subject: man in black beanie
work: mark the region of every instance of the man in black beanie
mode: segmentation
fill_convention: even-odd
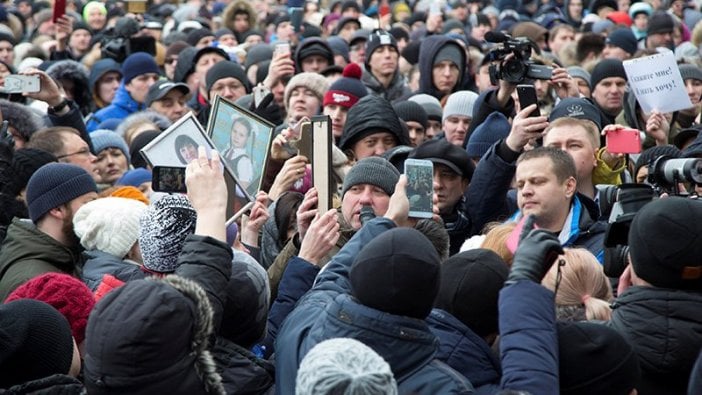
[[[427,139],[426,132],[428,125],[428,115],[422,106],[415,102],[411,101],[401,101],[393,106],[399,118],[404,122],[407,127],[412,148],[422,144]]]
[[[645,42],[647,49],[654,49],[660,47],[671,49],[674,49],[673,36],[673,31],[675,28],[675,22],[672,16],[666,12],[662,11],[657,11],[648,19],[648,27],[647,36]]]
[[[399,51],[395,38],[387,32],[380,29],[376,29],[370,35],[365,45],[365,69],[362,79],[370,94],[374,94],[382,97],[392,102],[404,96],[408,96],[411,92],[405,81],[405,79],[399,71]]]
[[[207,95],[207,106],[198,114],[198,118],[203,125],[206,125],[209,117],[211,106],[214,101],[216,96],[220,96],[233,102],[252,91],[244,69],[239,65],[230,61],[223,61],[216,64],[209,69],[205,77],[205,83]]]
[[[591,74],[592,98],[595,104],[601,112],[602,118],[602,122],[600,126],[603,127],[611,124],[615,124],[615,119],[622,110],[624,105],[624,96],[627,86],[627,77],[621,60],[617,59],[605,59],[598,63],[593,70]]]

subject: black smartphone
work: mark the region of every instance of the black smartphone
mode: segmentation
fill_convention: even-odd
[[[538,101],[534,85],[523,84],[517,86],[517,92],[520,104],[520,108],[523,109],[533,104],[537,104],[537,108],[529,114],[529,117],[535,117],[540,116],[540,112],[538,106]]]
[[[185,167],[177,167],[155,166],[152,171],[152,189],[157,192],[176,193],[186,193],[187,191],[185,181]]]
[[[303,8],[301,7],[291,7],[289,13],[290,11],[290,22],[293,27],[295,33],[299,33],[301,30],[302,21],[303,17]]]

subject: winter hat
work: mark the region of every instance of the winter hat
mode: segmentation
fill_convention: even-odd
[[[34,112],[28,108],[18,103],[11,102],[0,98],[0,112],[4,120],[8,121],[8,126],[14,127],[25,140],[29,141],[32,135],[38,130],[43,127],[43,122],[39,116]]]
[[[31,279],[14,290],[6,299],[5,304],[20,299],[33,299],[49,304],[61,313],[66,319],[70,325],[72,334],[77,344],[81,344],[85,338],[85,330],[90,312],[94,306],[95,300],[91,291],[82,281],[64,273],[46,273]]]
[[[683,80],[692,79],[702,81],[702,69],[695,65],[691,64],[680,64],[678,66]]]
[[[646,205],[637,213],[632,222],[628,238],[633,269],[638,277],[657,287],[701,291],[702,287],[702,231],[702,205],[699,201],[676,197],[656,200]]]
[[[73,221],[74,231],[79,238],[82,246],[87,250],[98,250],[109,254],[121,259],[125,257],[129,251],[137,241],[139,234],[139,222],[141,217],[147,210],[147,205],[136,200],[118,197],[105,197],[84,204],[74,215]]]
[[[31,148],[23,148],[14,152],[11,165],[14,176],[12,180],[16,189],[12,191],[15,196],[19,194],[21,190],[25,188],[29,180],[34,173],[45,164],[57,161],[56,157],[50,153],[39,149]]]
[[[595,89],[599,82],[603,79],[611,77],[620,77],[627,80],[627,77],[623,65],[622,61],[618,59],[604,59],[597,64],[593,70],[591,74],[591,85],[592,89]]]
[[[557,119],[565,117],[588,120],[594,122],[598,128],[599,131],[602,127],[601,113],[590,100],[583,98],[565,98],[558,103],[553,109],[548,118],[549,122],[553,122]],[[606,60],[601,61],[606,63]]]
[[[89,393],[134,393],[136,388],[141,393],[207,393],[220,394],[224,392],[214,361],[208,347],[213,328],[212,308],[207,295],[200,285],[194,281],[172,275],[159,279],[153,278],[131,281],[109,292],[97,303],[90,316],[86,332],[84,368],[85,387]]]
[[[204,28],[199,29],[195,29],[190,31],[187,36],[186,42],[192,46],[196,46],[198,42],[202,39],[206,37],[215,37],[211,30]]]
[[[341,77],[331,84],[324,96],[323,107],[331,104],[343,106],[348,109],[350,108],[363,97],[367,95],[367,90],[365,86],[361,81],[362,72],[361,67],[354,63],[350,63],[345,67]]]
[[[420,232],[412,228],[394,228],[383,233],[371,240],[358,254],[350,269],[349,276],[352,295],[363,305],[391,314],[423,319],[430,313],[440,285],[440,259],[436,250],[428,239]]]
[[[681,158],[682,152],[678,148],[672,145],[663,145],[661,146],[657,146],[651,147],[643,151],[639,156],[635,163],[635,169],[633,173],[634,179],[639,171],[643,166],[648,166],[654,160],[662,156],[666,156],[670,158]]]
[[[349,63],[349,47],[345,40],[338,36],[332,36],[327,39],[327,43],[333,51],[334,55],[340,55]]]
[[[586,82],[589,88],[592,88],[591,83],[591,74],[581,67],[577,66],[571,66],[567,68],[568,73],[574,78],[579,78]]]
[[[160,71],[152,55],[145,52],[136,52],[127,57],[122,65],[123,83],[126,85],[134,78],[140,75],[149,73],[160,74]]]
[[[115,183],[115,186],[128,186],[139,187],[143,183],[152,181],[152,172],[144,168],[137,168],[135,169],[129,170],[123,174],[121,178]]]
[[[399,54],[397,43],[395,39],[391,34],[384,30],[380,29],[375,29],[369,36],[365,46],[365,63],[366,69],[369,69],[369,61],[374,51],[383,46],[392,46]]]
[[[658,11],[649,17],[647,34],[650,35],[655,34],[659,34],[672,33],[674,29],[675,25],[674,21],[671,15],[666,12],[662,11]]]
[[[470,136],[467,144],[466,151],[471,158],[481,158],[496,142],[506,138],[509,134],[511,127],[507,119],[502,113],[495,111],[490,114],[473,132]]]
[[[288,109],[290,94],[295,88],[302,87],[306,88],[315,93],[321,104],[323,101],[325,93],[329,88],[329,84],[328,80],[319,74],[310,72],[304,72],[294,75],[285,87],[284,98],[284,102],[287,110]]]
[[[236,252],[232,264],[232,273],[227,286],[227,295],[219,331],[219,335],[228,339],[236,344],[248,349],[261,341],[266,332],[268,311],[270,304],[270,285],[266,270],[255,260],[245,253]]]
[[[183,49],[179,52],[176,66],[173,78],[174,82],[186,82],[188,76],[194,72],[194,59],[198,51],[195,47],[188,47]]]
[[[451,116],[456,115],[466,116],[472,118],[474,105],[478,96],[475,92],[469,91],[459,91],[451,94],[447,100],[443,110],[442,122]]]
[[[636,15],[640,13],[644,13],[648,16],[650,17],[653,13],[653,9],[651,5],[645,2],[638,2],[631,4],[631,5],[629,9],[629,14],[632,19],[635,19]]]
[[[121,68],[119,64],[114,60],[110,58],[105,58],[97,61],[90,70],[89,79],[90,86],[92,90],[96,90],[96,84],[100,78],[104,76],[107,72],[115,72],[120,74],[120,76],[122,75]]]
[[[95,8],[99,10],[101,14],[106,15],[107,15],[107,10],[105,6],[102,2],[98,1],[89,1],[83,8],[83,13],[82,15],[84,20],[87,21],[91,12]]]
[[[115,197],[128,199],[137,201],[147,205],[151,203],[145,194],[135,187],[131,186],[116,186],[109,195],[109,197]]]
[[[428,117],[426,112],[423,107],[419,104],[415,102],[411,101],[402,101],[392,106],[400,119],[406,122],[411,121],[416,122],[423,126],[426,129],[428,126]]]
[[[98,154],[102,151],[108,148],[117,148],[122,152],[129,163],[131,159],[129,150],[123,138],[113,131],[104,129],[102,130],[96,130],[89,134],[92,142],[95,154]]]
[[[628,53],[628,54],[633,55],[638,49],[638,42],[634,34],[630,28],[619,28],[610,33],[606,39],[605,43],[622,49]]]
[[[349,338],[335,338],[320,342],[311,349],[303,359],[297,372],[296,387],[296,395],[306,395],[340,393],[397,395],[398,391],[397,385],[392,370],[386,361],[372,349],[357,340]]]
[[[165,59],[169,59],[170,58],[175,57],[177,58],[182,51],[187,48],[191,47],[188,43],[184,41],[178,40],[169,45],[166,51],[165,55]]]
[[[620,11],[616,11],[608,14],[607,18],[617,25],[623,25],[630,29],[633,22],[630,16],[626,12]]]
[[[640,377],[638,358],[632,347],[627,342],[616,330],[605,325],[585,322],[568,323],[558,322],[559,376],[560,395],[574,395],[595,394],[610,395],[627,394],[635,387]]]
[[[49,211],[89,192],[97,192],[97,188],[92,176],[79,166],[65,163],[49,163],[38,169],[31,177],[27,185],[26,198],[30,217],[35,224],[40,219]]]
[[[148,130],[141,133],[134,137],[130,145],[130,149],[129,149],[131,160],[130,162],[134,168],[145,168],[147,165],[146,161],[140,153],[141,149],[143,148],[158,136],[162,132],[155,130]]]
[[[0,306],[0,347],[3,351],[0,355],[0,369],[3,373],[0,377],[0,388],[8,388],[14,385],[20,384],[58,374],[67,374],[71,368],[73,353],[73,342],[70,324],[55,308],[41,301],[29,299],[21,299]]]
[[[194,233],[197,215],[186,196],[176,194],[165,196],[150,206],[144,215],[140,219],[139,237],[138,238],[145,268],[154,272],[165,273],[173,272],[177,267],[177,260],[187,237]]]
[[[334,64],[334,55],[332,50],[328,44],[322,39],[315,37],[307,38],[299,44],[294,57],[296,65],[296,70],[301,71],[302,69],[302,60],[313,55],[318,55],[327,59],[329,65]]]
[[[400,173],[391,163],[384,159],[379,157],[369,157],[360,160],[351,167],[344,179],[341,196],[342,200],[346,192],[353,186],[361,184],[368,184],[376,186],[380,188],[389,196],[394,194],[395,186],[399,180]]]
[[[219,80],[223,78],[231,77],[239,80],[246,90],[247,94],[251,92],[249,81],[243,68],[239,65],[230,61],[221,61],[211,67],[206,74],[205,81],[208,94],[214,84]]]
[[[409,100],[417,103],[421,105],[427,113],[428,119],[441,122],[442,120],[442,113],[443,111],[440,103],[438,99],[430,95],[426,94],[418,94],[410,97]]]
[[[458,70],[463,70],[465,67],[464,61],[465,55],[462,48],[455,42],[449,41],[444,44],[439,50],[431,63],[434,65],[447,60],[452,62],[460,69]]]
[[[262,44],[257,44],[251,47],[247,52],[246,61],[245,59],[244,67],[247,71],[253,65],[267,60],[271,60],[273,56],[274,52],[274,48],[272,45],[261,43]]]
[[[441,285],[434,306],[451,314],[467,326],[480,337],[485,337],[492,334],[498,333],[498,297],[509,272],[509,267],[495,252],[485,249],[473,249],[456,254],[442,263],[441,274]]]
[[[380,132],[387,132],[393,134],[397,141],[397,145],[410,145],[409,136],[407,131],[402,126],[399,119],[388,101],[381,97],[373,95],[367,95],[360,100],[351,108],[347,114],[347,120],[345,124],[339,144],[339,148],[343,151],[351,149],[356,142],[368,135]]]
[[[424,142],[413,151],[409,157],[416,159],[424,159],[432,161],[432,163],[444,165],[448,167],[454,172],[464,178],[471,180],[475,168],[467,152],[459,146],[450,143],[445,139],[433,139]]]
[[[344,26],[345,25],[349,23],[354,23],[361,27],[361,23],[360,23],[359,19],[351,17],[341,17],[338,22],[334,31],[333,32],[334,35],[338,35],[339,31],[340,33]]]
[[[516,38],[521,37],[527,37],[535,43],[544,38],[548,34],[548,30],[542,26],[534,22],[528,21],[523,22],[516,23],[512,28],[512,36]]]

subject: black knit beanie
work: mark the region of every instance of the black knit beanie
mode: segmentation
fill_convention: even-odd
[[[613,77],[620,77],[627,80],[627,76],[624,69],[622,61],[618,59],[604,59],[597,64],[593,70],[591,74],[591,86],[594,91],[598,83],[602,80],[606,78]]]
[[[223,78],[231,77],[240,81],[244,85],[247,94],[251,92],[250,85],[244,69],[239,65],[230,61],[221,61],[210,68],[207,73],[205,79],[207,92],[210,91],[215,82]]]

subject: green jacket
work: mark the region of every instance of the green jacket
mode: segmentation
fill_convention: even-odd
[[[80,251],[63,245],[48,235],[40,231],[29,221],[15,218],[8,229],[7,236],[0,249],[0,301],[4,301],[12,291],[30,279],[42,274],[50,272],[59,272],[79,277]]]

